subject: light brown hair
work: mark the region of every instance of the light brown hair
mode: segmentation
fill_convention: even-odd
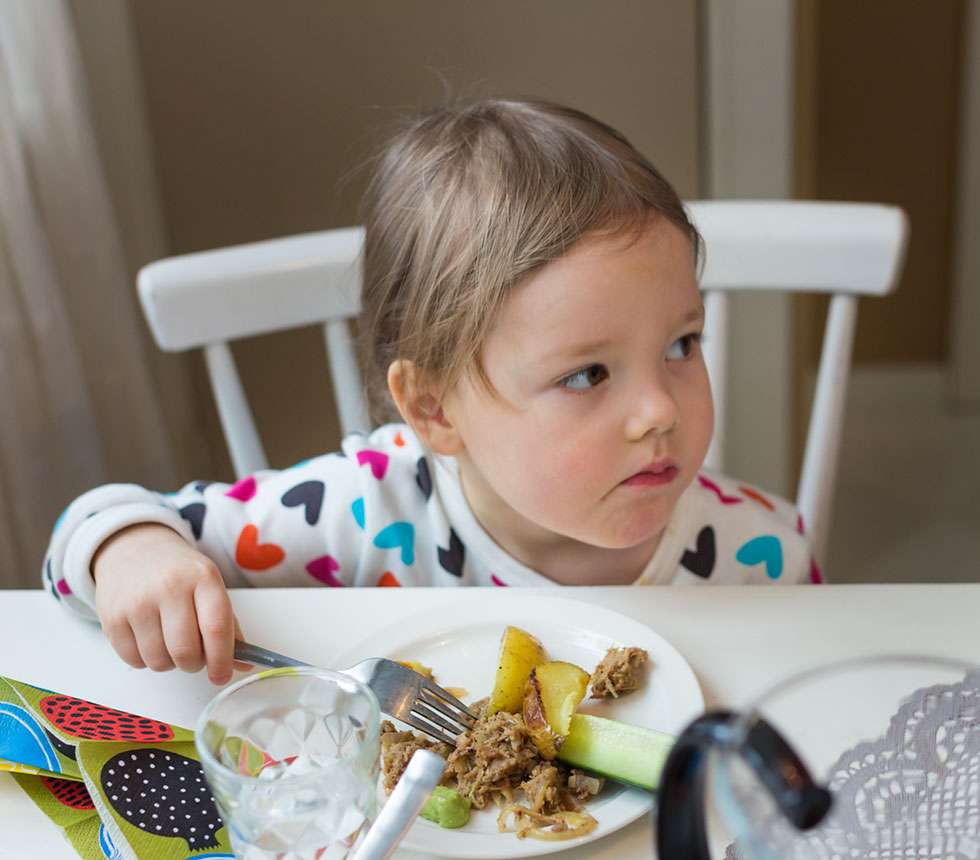
[[[701,241],[672,185],[618,131],[580,111],[548,102],[485,99],[460,108],[438,108],[415,118],[391,139],[379,160],[363,202],[366,231],[360,337],[373,416],[382,421],[395,417],[386,384],[387,367],[397,358],[413,362],[417,374],[442,397],[466,371],[475,371],[486,382],[479,358],[485,338],[510,290],[536,269],[557,259],[587,234],[643,229],[652,215],[665,217],[691,238],[693,254],[700,254]]]

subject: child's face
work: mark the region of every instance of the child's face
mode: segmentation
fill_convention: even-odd
[[[589,238],[578,243],[568,254],[537,271],[508,298],[486,342],[482,360],[496,397],[473,378],[464,378],[446,401],[445,410],[466,448],[459,457],[467,495],[478,517],[519,525],[534,539],[546,536],[542,530],[596,546],[625,549],[659,537],[677,501],[703,462],[712,433],[713,413],[709,383],[698,340],[703,326],[703,305],[697,287],[691,242],[679,229],[660,216],[633,242],[622,236]]]

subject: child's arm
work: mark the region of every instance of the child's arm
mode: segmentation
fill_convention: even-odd
[[[55,528],[44,567],[44,578],[54,594],[83,615],[98,618],[120,656],[130,665],[195,670],[206,664],[212,680],[220,683],[231,675],[232,645],[237,628],[225,585],[350,585],[356,582],[362,535],[353,503],[362,496],[363,475],[371,473],[361,467],[355,456],[327,455],[280,472],[264,471],[232,485],[196,482],[171,495],[161,495],[133,485],[106,485],[82,495],[66,511]],[[369,442],[359,437],[360,448]]]

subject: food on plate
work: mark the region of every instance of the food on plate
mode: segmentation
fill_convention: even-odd
[[[583,833],[581,821],[575,820],[575,827],[557,817],[551,825],[536,824],[530,828],[527,823],[539,821],[520,814],[521,809],[538,816],[554,816],[567,811],[579,811],[581,802],[599,793],[604,781],[563,765],[542,759],[520,715],[503,712],[487,716],[485,700],[470,707],[478,712],[479,718],[474,728],[460,735],[455,748],[429,740],[411,731],[398,731],[389,720],[382,724],[381,739],[385,791],[390,794],[417,748],[431,750],[447,758],[447,770],[443,777],[443,784],[454,789],[479,810],[495,805],[514,815],[520,835],[537,835],[536,827],[560,825],[560,831],[570,838]],[[529,806],[521,806],[515,802],[522,791]],[[507,817],[502,813],[499,821]]]
[[[410,660],[399,660],[398,663],[422,675],[427,678],[432,679],[433,677],[432,669],[416,661]]]
[[[566,662],[554,661],[542,664],[531,670],[525,689],[522,706],[523,719],[542,757],[549,760],[555,758],[568,731],[572,716],[585,695],[589,682],[589,674],[576,665]]]
[[[567,810],[549,815],[545,815],[517,805],[511,805],[504,809],[497,822],[502,831],[512,830],[507,819],[513,815],[513,830],[519,838],[531,837],[543,840],[555,841],[581,837],[594,830],[598,823],[596,819],[587,813]]]
[[[471,802],[452,789],[445,786],[439,785],[434,790],[420,812],[420,816],[437,824],[441,827],[449,829],[459,828],[469,822]]]
[[[648,659],[648,653],[640,648],[631,647],[627,648],[611,648],[595,669],[591,677],[591,698],[614,698],[637,689],[640,683],[643,669]]]
[[[433,673],[432,669],[416,661],[410,660],[400,660],[396,662],[412,670],[435,683],[438,683]],[[467,695],[467,689],[456,687],[443,687],[446,691],[457,698],[462,699]]]
[[[454,748],[447,744],[435,742],[411,731],[399,731],[390,721],[384,720],[381,725],[380,738],[385,792],[390,794],[400,778],[415,751],[419,749],[432,750],[447,760]]]
[[[489,700],[488,715],[492,715],[500,711],[515,713],[521,710],[526,682],[532,670],[539,665],[547,661],[547,656],[542,645],[534,636],[519,628],[508,626],[505,630],[502,638],[494,684]]]
[[[675,739],[672,735],[625,723],[592,715],[576,714],[571,718],[569,731],[561,747],[558,758],[565,764],[649,790],[657,790],[663,766]]]
[[[447,767],[427,818],[445,827],[460,827],[469,816],[469,806],[481,810],[495,804],[499,809],[498,828],[515,832],[519,838],[566,839],[587,835],[598,823],[582,806],[602,790],[605,776],[653,791],[674,737],[646,729],[576,712],[591,682],[614,697],[634,688],[648,655],[639,648],[611,649],[592,675],[580,667],[564,661],[549,661],[543,645],[528,632],[509,625],[502,636],[493,689],[490,697],[467,706],[479,716],[474,726],[457,737],[455,746],[432,741],[411,731],[400,731],[389,721],[382,723],[381,740],[385,791],[390,794],[416,749],[429,749],[447,758]]]

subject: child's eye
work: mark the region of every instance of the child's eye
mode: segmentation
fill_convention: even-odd
[[[668,349],[667,356],[667,360],[682,360],[688,358],[693,352],[696,345],[700,342],[702,336],[698,333],[693,333],[683,336],[675,341]]]
[[[572,390],[579,391],[587,390],[600,383],[608,377],[608,372],[604,366],[599,364],[593,364],[588,367],[578,371],[560,380],[558,384],[562,387]]]

